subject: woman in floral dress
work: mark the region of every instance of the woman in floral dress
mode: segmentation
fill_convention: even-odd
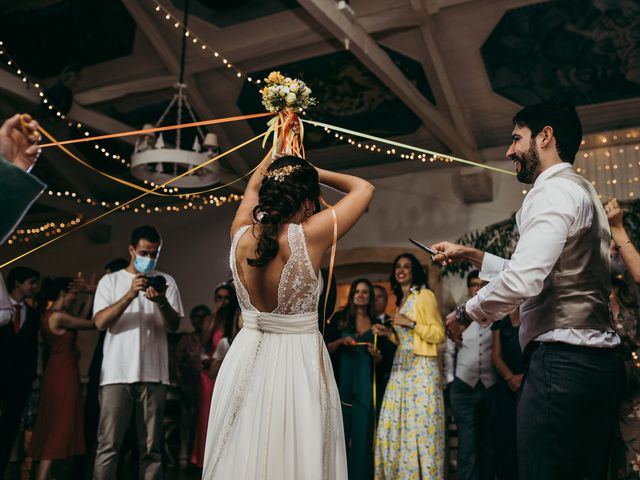
[[[437,358],[437,348],[445,339],[445,331],[434,294],[427,287],[427,278],[424,270],[414,255],[406,253],[396,257],[390,280],[396,299],[398,310],[393,319],[393,330],[378,324],[372,327],[377,335],[385,335],[398,344],[391,373],[382,404],[375,445],[375,480],[435,480],[444,478],[445,427],[443,398]]]

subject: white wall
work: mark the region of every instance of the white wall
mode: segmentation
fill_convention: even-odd
[[[105,220],[112,226],[111,241],[103,245],[92,244],[82,230],[67,237],[15,263],[38,269],[44,276],[73,275],[79,271],[102,274],[105,264],[119,256],[127,258],[127,247],[132,229],[143,224],[155,225],[163,236],[164,241],[158,268],[174,276],[180,289],[186,314],[197,303],[211,304],[215,285],[230,277],[228,254],[230,244],[229,229],[235,208],[232,204],[218,208],[210,208],[197,212],[149,215],[139,214],[114,214]],[[427,170],[417,161],[415,173],[372,180],[376,187],[376,194],[368,212],[352,231],[340,241],[339,248],[356,248],[362,246],[410,246],[406,238],[411,236],[429,243],[441,240],[454,240],[468,231],[503,220],[519,208],[523,198],[522,192],[523,186],[517,183],[515,177],[492,172],[494,197],[492,202],[467,205],[455,193],[452,180],[456,170],[452,168]],[[454,300],[460,299],[465,292],[464,282],[456,278],[445,280],[445,286]],[[95,336],[87,332],[80,343],[83,347],[82,366],[88,365]],[[6,260],[22,252],[25,248],[5,245],[0,248],[0,259]],[[339,198],[334,193],[327,193],[327,199],[333,203]],[[181,328],[189,328],[186,319]],[[3,270],[5,275],[10,267]]]

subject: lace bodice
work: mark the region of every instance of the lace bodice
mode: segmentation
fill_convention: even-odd
[[[287,237],[291,255],[283,267],[278,287],[278,301],[276,309],[270,313],[288,315],[316,312],[321,291],[320,281],[314,270],[308,253],[306,240],[302,225],[291,223],[288,228]],[[251,303],[248,291],[240,279],[237,270],[236,248],[240,239],[251,225],[240,227],[233,240],[230,253],[230,264],[241,310],[252,311],[258,311]]]

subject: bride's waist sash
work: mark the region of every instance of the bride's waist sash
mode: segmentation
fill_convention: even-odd
[[[243,323],[243,327],[272,333],[289,334],[313,333],[318,331],[318,316],[317,312],[291,315],[277,314],[244,310],[242,311]]]

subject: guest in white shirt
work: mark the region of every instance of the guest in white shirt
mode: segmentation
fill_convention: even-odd
[[[480,277],[490,282],[477,295],[447,316],[447,328],[450,337],[457,341],[472,321],[485,325],[504,316],[520,304],[521,323],[519,337],[528,362],[518,407],[518,455],[520,479],[605,479],[624,378],[623,362],[616,348],[621,341],[611,326],[608,300],[610,289],[609,227],[604,209],[594,186],[571,168],[582,138],[581,124],[573,106],[545,102],[522,109],[513,119],[512,143],[506,156],[514,162],[518,180],[533,185],[516,217],[520,238],[511,260],[506,260],[470,247],[443,242],[432,247],[440,253],[433,260],[446,263],[468,261],[481,269]]]
[[[130,261],[128,268],[103,276],[98,284],[94,304],[94,318],[97,329],[106,330],[99,394],[101,411],[98,432],[98,442],[94,472],[94,479],[115,479],[117,474],[117,455],[134,410],[139,441],[140,477],[146,479],[163,479],[161,459],[162,433],[166,387],[169,383],[167,331],[176,331],[184,311],[178,289],[173,277],[155,269],[161,246],[161,238],[155,227],[143,226],[133,231],[129,247]],[[151,278],[161,276],[166,280],[166,287],[149,282]]]
[[[444,369],[450,401],[458,433],[457,477],[461,480],[494,480],[494,428],[495,400],[493,387],[497,380],[491,359],[493,339],[490,325],[483,326],[474,322],[464,331],[461,342],[456,344],[451,339],[447,339],[444,351]],[[475,270],[467,275],[468,298],[474,297],[484,283],[479,277],[479,272]]]

